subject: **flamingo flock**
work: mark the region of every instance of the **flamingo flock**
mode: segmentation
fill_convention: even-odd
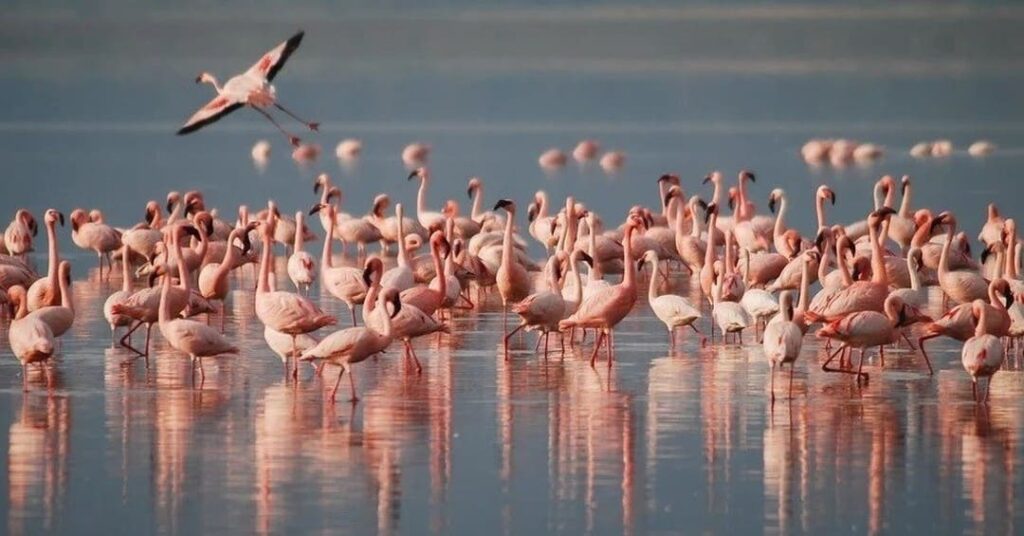
[[[235,222],[222,219],[200,191],[170,192],[163,203],[151,201],[142,207],[143,220],[123,227],[110,224],[96,209],[46,210],[41,219],[45,236],[29,210],[17,210],[6,229],[0,265],[0,287],[12,313],[8,326],[11,350],[23,368],[48,365],[76,318],[69,264],[60,251],[58,233],[69,224],[73,245],[98,257],[100,278],[122,278],[102,309],[116,344],[145,361],[187,355],[203,386],[206,368],[221,359],[239,359],[239,346],[224,324],[226,304],[238,292],[252,292],[255,316],[262,323],[267,346],[280,358],[290,381],[301,381],[300,362],[312,362],[319,378],[328,364],[339,371],[329,396],[333,402],[344,374],[349,374],[352,400],[357,400],[354,367],[398,344],[404,360],[420,374],[423,370],[414,342],[453,334],[455,317],[473,309],[501,311],[504,334],[501,355],[513,359],[516,335],[536,331],[538,356],[565,358],[589,343],[589,364],[614,367],[617,334],[623,321],[638,309],[649,309],[666,330],[665,343],[674,354],[689,330],[705,345],[757,345],[771,370],[770,397],[775,402],[775,370],[789,366],[789,395],[805,336],[824,339],[826,350],[817,366],[862,384],[886,368],[886,351],[904,345],[931,375],[936,367],[925,345],[942,336],[963,342],[962,365],[972,382],[975,401],[986,404],[992,375],[1019,357],[1024,329],[1020,243],[1015,222],[991,205],[978,238],[982,247],[977,258],[954,213],[912,206],[913,181],[882,176],[872,189],[872,208],[861,221],[830,222],[826,210],[838,200],[827,184],[819,187],[814,198],[817,228],[806,234],[788,225],[785,216],[795,209],[779,187],[765,197],[769,212],[760,212],[753,189],[758,177],[745,169],[732,184],[718,171],[688,185],[675,173],[658,176],[650,207],[636,203],[624,215],[599,214],[573,195],[554,203],[543,190],[526,200],[525,210],[512,198],[485,203],[483,178],[468,179],[469,214],[461,214],[456,199],[436,210],[430,199],[431,170],[420,165],[406,178],[416,181],[416,206],[409,216],[400,202],[391,207],[389,192],[373,197],[365,214],[342,212],[342,190],[325,174],[317,175],[308,207],[286,214],[272,199],[261,211],[239,206]],[[45,272],[37,272],[30,254],[46,238]],[[350,311],[345,320],[328,314],[325,301],[337,301]],[[319,239],[316,221],[324,232],[319,259],[304,249]],[[275,268],[281,254],[290,284],[279,285]],[[171,350],[154,355],[152,327]],[[146,329],[143,343],[131,340],[140,327]],[[332,252],[335,241],[342,243],[341,260]],[[592,141],[576,149],[594,153]],[[256,281],[242,284],[246,272]]]

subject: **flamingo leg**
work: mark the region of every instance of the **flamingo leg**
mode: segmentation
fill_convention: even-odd
[[[863,375],[863,377],[865,382],[869,381],[868,380],[868,374],[861,371],[863,366],[865,349],[862,348],[860,352],[858,367],[856,372],[858,383]]]
[[[590,363],[592,368],[595,366],[596,358],[599,352],[601,345],[605,338],[605,334],[602,330],[598,335],[596,339],[594,348],[591,356]]]
[[[847,345],[845,343],[830,355],[824,364],[822,364],[822,370],[826,372],[833,372],[848,373],[852,374],[852,372],[845,370],[841,368],[831,368],[828,366],[836,356],[843,352],[847,349]]]
[[[406,340],[405,343],[408,354],[413,360],[416,366],[417,370],[417,374],[422,374],[422,367],[417,355],[410,342],[410,341]]]
[[[135,321],[131,328],[126,332],[119,342],[122,346],[134,352],[140,356],[145,354],[131,346],[130,341],[130,337],[134,331],[135,331],[144,323],[140,321]]]
[[[28,392],[28,373],[27,364],[23,363],[22,362],[23,392]]]
[[[297,121],[307,126],[311,131],[318,132],[319,124],[318,122],[310,122],[303,119],[299,117],[279,103],[275,102],[274,106]]]
[[[349,401],[354,404],[359,401],[359,397],[357,396],[354,381],[354,372],[350,371],[349,373],[350,387],[352,395]]]
[[[927,340],[939,336],[937,335],[926,335],[918,338],[918,346],[924,358],[929,371],[929,375],[933,375],[933,371],[928,354],[927,353],[924,346],[924,342]]]
[[[336,400],[336,395],[340,385],[343,376],[345,372],[345,367],[340,367],[339,373],[334,387],[331,392],[330,401],[333,402]]]
[[[267,119],[288,138],[290,144],[297,147],[301,140],[286,130],[267,112],[261,108],[256,106],[251,107]]]
[[[503,339],[504,358],[507,360],[509,359],[509,342],[510,338],[525,327],[525,324],[520,324],[511,332],[506,334]]]
[[[545,362],[548,358],[549,346],[549,339],[550,333],[551,332],[547,331],[544,334],[544,356]]]
[[[770,400],[772,405],[774,405],[775,399],[774,385],[775,373],[775,363],[771,361],[770,368]]]
[[[972,399],[977,403],[978,399],[977,392],[977,380],[974,378],[972,378]]]
[[[292,375],[293,379],[298,380],[298,352],[296,339],[296,335],[292,335],[292,353],[291,351],[293,367],[292,368]]]
[[[789,399],[792,400],[793,377],[794,371],[794,364],[796,363],[791,362],[790,365],[789,379],[788,394]]]
[[[614,338],[614,331],[610,330],[607,336],[606,348],[607,362],[607,367],[610,369],[612,365],[613,356]]]

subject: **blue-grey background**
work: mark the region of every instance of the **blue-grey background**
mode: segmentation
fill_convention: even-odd
[[[974,236],[992,199],[1014,216],[1024,137],[1023,7],[1015,2],[469,2],[57,2],[6,2],[0,16],[0,162],[0,215],[17,209],[99,207],[115,225],[140,221],[144,202],[175,190],[201,188],[223,214],[273,198],[290,212],[310,206],[312,177],[325,170],[346,190],[345,211],[363,212],[378,191],[410,203],[416,194],[398,155],[404,144],[419,140],[433,145],[431,207],[451,197],[463,203],[466,178],[483,176],[488,197],[525,200],[541,187],[557,199],[570,192],[612,220],[634,203],[658,204],[654,179],[666,170],[681,174],[686,191],[711,195],[698,181],[710,170],[757,172],[752,194],[762,212],[771,187],[784,187],[792,203],[790,223],[809,232],[814,186],[829,182],[840,196],[829,217],[850,221],[868,210],[870,182],[885,172],[915,177],[915,205],[954,210]],[[578,359],[544,365],[524,347],[510,366],[495,352],[501,324],[492,309],[457,319],[454,342],[421,350],[430,364],[423,379],[406,375],[395,352],[357,370],[365,398],[355,412],[323,406],[319,381],[286,387],[242,292],[236,294],[228,329],[246,350],[199,393],[187,387],[187,366],[161,345],[153,371],[119,365],[125,354],[110,352],[99,306],[120,283],[98,281],[93,257],[74,248],[65,228],[62,252],[74,260],[80,319],[64,348],[57,391],[22,394],[16,362],[6,357],[0,370],[0,444],[9,460],[0,466],[0,506],[10,533],[92,531],[190,533],[200,529],[233,531],[468,532],[503,526],[506,532],[896,532],[910,530],[1012,533],[1020,527],[1021,377],[1004,370],[990,413],[973,409],[957,345],[935,345],[941,373],[928,379],[908,354],[863,390],[815,370],[816,343],[798,369],[798,400],[767,412],[765,367],[756,348],[700,352],[691,339],[677,356],[667,357],[660,327],[644,307],[622,327],[618,367],[610,379]],[[245,109],[187,138],[172,133],[212,92],[192,82],[202,69],[227,79],[300,27],[307,37],[275,82],[282,102],[324,124],[319,135],[299,134],[325,149],[317,163],[296,166],[280,136],[253,112]],[[889,152],[874,166],[810,169],[798,157],[802,142],[822,135],[882,143]],[[574,162],[555,175],[541,172],[535,159],[547,147],[568,149],[585,136],[627,153],[626,166],[616,177]],[[959,150],[949,159],[915,160],[906,153],[913,142],[949,137]],[[365,152],[355,167],[340,167],[332,152],[342,137],[362,138]],[[248,151],[260,137],[274,144],[269,166],[258,171]],[[962,149],[983,137],[1001,147],[990,159],[972,159]]]

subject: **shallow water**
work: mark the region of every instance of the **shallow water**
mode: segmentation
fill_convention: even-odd
[[[100,207],[116,225],[138,222],[145,201],[197,186],[227,215],[241,202],[258,207],[270,196],[291,212],[310,207],[312,176],[327,170],[345,190],[344,209],[361,213],[377,191],[411,204],[416,194],[397,155],[404,143],[419,139],[433,144],[431,207],[450,197],[463,202],[466,177],[484,176],[487,199],[526,199],[541,187],[556,199],[570,192],[612,220],[634,203],[657,204],[656,176],[678,170],[687,191],[711,195],[698,181],[710,169],[757,171],[753,194],[762,211],[770,188],[784,187],[795,207],[809,207],[815,185],[829,182],[840,196],[829,217],[849,221],[868,210],[871,179],[888,172],[915,177],[914,205],[954,209],[973,235],[993,198],[1013,215],[1024,137],[1019,63],[1021,11],[1012,5],[888,10],[701,8],[677,10],[654,3],[639,9],[475,9],[455,1],[441,9],[407,13],[361,9],[330,13],[313,3],[279,21],[268,15],[216,12],[204,23],[199,7],[151,16],[116,6],[75,19],[67,8],[5,14],[0,151],[5,170],[0,210]],[[704,348],[691,332],[669,353],[665,332],[642,300],[616,333],[615,366],[588,366],[590,344],[544,359],[533,351],[533,335],[514,343],[511,361],[502,359],[500,305],[491,296],[479,311],[455,315],[450,336],[417,343],[423,375],[403,364],[399,348],[355,368],[360,404],[326,403],[333,376],[287,383],[252,311],[252,273],[242,270],[228,304],[227,333],[243,350],[240,356],[209,363],[203,388],[191,386],[188,362],[156,339],[150,368],[111,345],[100,307],[121,278],[100,279],[93,257],[74,248],[64,228],[61,247],[74,264],[77,318],[50,381],[32,371],[27,394],[14,358],[0,359],[0,446],[8,455],[0,470],[0,510],[7,532],[351,532],[598,532],[930,532],[1012,534],[1021,530],[1024,385],[1019,362],[996,375],[988,408],[974,405],[956,344],[940,340],[929,347],[937,373],[929,378],[918,355],[901,348],[867,360],[868,384],[820,371],[824,350],[809,336],[795,370],[792,401],[786,398],[787,377],[779,374],[774,408],[768,403],[769,370],[749,333],[743,346]],[[179,121],[210,95],[190,82],[199,69],[230,73],[298,26],[310,33],[276,84],[284,102],[323,121],[324,155],[313,165],[296,166],[280,138],[251,114],[240,113],[186,139],[171,136]],[[882,143],[890,154],[870,167],[808,169],[796,153],[807,137],[841,135]],[[538,170],[536,156],[551,145],[568,149],[583,136],[628,152],[625,170],[615,176],[575,164],[551,176]],[[951,137],[959,147],[984,136],[1001,145],[990,159],[912,160],[904,150],[917,140]],[[356,166],[342,167],[333,158],[333,144],[344,135],[364,139],[366,151]],[[275,151],[265,170],[254,167],[248,149],[260,136],[271,140]],[[814,225],[811,210],[792,210],[789,221],[806,232]],[[325,296],[320,302],[344,322],[348,312]],[[681,277],[671,288],[697,298]]]

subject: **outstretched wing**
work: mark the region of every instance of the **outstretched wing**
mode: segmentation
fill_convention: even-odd
[[[177,135],[184,135],[190,133],[216,121],[242,106],[243,103],[219,95],[201,108],[190,117],[184,126],[177,131]]]
[[[254,64],[249,69],[245,74],[265,77],[269,82],[273,79],[293,52],[298,48],[305,33],[301,31],[266,53]]]

